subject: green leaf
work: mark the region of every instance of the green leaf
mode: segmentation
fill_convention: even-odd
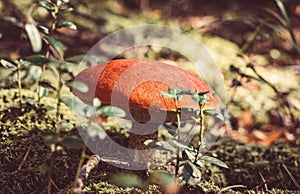
[[[222,121],[224,121],[224,116],[218,111],[214,109],[206,109],[205,111],[204,109],[204,114],[217,117],[219,119]]]
[[[119,117],[125,117],[126,115],[125,111],[123,109],[113,106],[104,106],[102,107],[96,111],[97,114],[102,115],[110,116]]]
[[[3,16],[5,17],[2,16],[4,20],[13,24],[17,24],[18,19],[16,17],[8,16]]]
[[[69,107],[72,108],[73,106],[73,99],[69,97],[65,96],[64,95],[61,99],[61,101]]]
[[[189,147],[188,146],[183,144],[184,143],[179,142],[179,140],[174,139],[172,140],[167,141],[171,144],[170,145],[176,146],[174,147],[184,149],[191,150],[192,152],[193,149]]]
[[[67,7],[69,8],[61,8],[60,11],[61,13],[65,13],[72,12],[74,9],[71,7]]]
[[[192,171],[191,165],[190,167],[187,162],[186,164],[185,162],[183,172],[183,176],[186,181],[189,181],[191,177],[192,173],[193,169]]]
[[[201,157],[200,156],[200,160],[204,160],[214,164],[220,166],[220,167],[229,168],[227,165],[227,164],[220,160],[214,157],[208,156],[206,155]]]
[[[208,102],[208,98],[207,95],[205,95],[202,97],[200,97],[202,96],[196,93],[192,95],[192,98],[199,104],[203,104],[204,102]]]
[[[29,97],[26,97],[25,100],[26,102],[32,105],[37,105],[37,101],[33,98]]]
[[[196,163],[200,168],[203,168],[205,165],[204,161],[202,160],[197,160]]]
[[[172,95],[162,91],[159,91],[163,98],[173,98],[176,97]]]
[[[268,8],[264,8],[265,11],[272,15],[286,27],[288,27],[289,24],[288,23],[284,18],[274,11],[272,9]]]
[[[181,94],[191,95],[195,93],[195,91],[189,90],[181,90],[180,93]]]
[[[38,4],[39,6],[44,8],[50,12],[54,11],[55,9],[53,4],[46,1],[38,1]]]
[[[57,89],[53,86],[51,84],[48,80],[42,80],[39,82],[39,86],[41,86],[45,88],[56,90]]]
[[[98,139],[102,139],[101,140],[105,138],[107,134],[106,133],[104,129],[99,125],[95,124],[90,125],[87,129],[87,132],[90,137],[93,138],[97,136],[100,138]]]
[[[51,37],[47,36],[46,38],[45,36],[46,41],[56,50],[62,60],[64,57],[64,52],[66,49],[65,45],[61,42]]]
[[[44,56],[42,55],[32,55],[34,56],[27,57],[25,60],[34,64],[45,64],[50,62],[51,61]]]
[[[53,63],[49,63],[52,64],[48,66],[47,68],[52,72],[55,77],[58,77],[59,75],[58,69],[53,65]]]
[[[187,156],[190,161],[194,161],[195,160],[195,156],[192,152],[188,150],[184,150],[184,152]]]
[[[118,186],[123,187],[135,187],[142,188],[143,186],[143,182],[140,178],[135,175],[129,174],[119,174],[117,175],[113,175],[111,179],[110,178],[110,182]]]
[[[29,40],[30,41],[33,52],[37,53],[41,51],[42,47],[42,39],[40,33],[35,25],[31,23],[27,23],[26,25],[25,23],[25,30],[28,36]]]
[[[196,101],[198,104],[200,102],[201,98],[197,93],[196,93],[192,95],[192,99]]]
[[[46,105],[45,108],[49,111],[54,111],[56,108],[54,106]]]
[[[178,148],[174,147],[174,145],[171,145],[168,140],[167,143],[166,141],[163,145],[162,143],[162,148],[165,150],[170,151],[174,153],[176,153],[177,149]]]
[[[79,62],[83,60],[85,56],[86,55],[74,55],[76,56],[72,56],[65,59],[66,61],[75,62]]]
[[[262,20],[261,23],[272,30],[277,33],[284,33],[284,30],[282,28],[275,24]]]
[[[66,62],[64,63],[63,63],[61,68],[64,70],[66,71],[64,72],[70,72],[71,71],[73,66],[74,66],[74,64]]]
[[[172,98],[176,98],[174,99],[179,100],[182,98],[183,94],[181,94],[182,90],[174,88],[169,88],[168,90],[169,94],[167,94],[172,96]],[[164,93],[166,94],[168,93]]]
[[[48,35],[50,31],[48,30],[50,29],[44,26],[40,25],[37,27],[44,33]]]
[[[285,8],[285,7],[282,1],[281,0],[277,0],[275,1],[282,15],[287,23],[290,23],[290,20]]]
[[[66,82],[66,85],[69,87],[79,91],[79,92],[86,93],[89,91],[89,87],[84,83],[79,81],[72,81],[70,82]]]
[[[4,67],[8,69],[16,70],[17,69],[16,65],[6,60],[2,59],[1,58],[0,62],[2,65]]]
[[[99,98],[94,98],[93,101],[93,105],[96,109],[97,108],[101,106],[101,102]]]
[[[173,95],[174,96],[180,93],[182,90],[174,88],[169,88],[168,90],[169,94]]]
[[[177,94],[176,95],[176,100],[180,100],[183,96],[183,95],[179,93]]]
[[[146,145],[151,148],[157,148],[162,146],[162,142],[161,141],[149,139],[150,140],[147,140],[143,143]]]
[[[67,148],[70,149],[81,149],[83,145],[83,143],[81,139],[79,137],[72,135],[73,136],[68,136],[64,138],[61,142],[61,144],[62,146]]]
[[[59,125],[60,129],[64,131],[68,131],[72,129],[74,127],[73,124],[65,121],[63,121],[59,123]]]
[[[55,144],[56,143],[58,139],[58,135],[54,134],[56,135],[48,135],[44,136],[44,140],[46,145],[50,146],[51,144]]]
[[[176,134],[177,130],[173,128],[172,129],[172,125],[166,124],[163,125],[164,129],[166,129],[170,135],[174,136]]]
[[[39,90],[39,97],[42,98],[48,95],[49,93],[48,89],[43,87],[40,87]]]
[[[32,65],[28,68],[27,73],[27,74],[26,78],[29,79],[31,80],[29,81],[34,81],[34,82],[40,79],[40,77],[42,73],[42,68],[40,66]]]
[[[73,30],[77,30],[77,26],[72,22],[64,20],[63,20],[59,21],[59,23],[57,24],[57,28],[65,27]]]
[[[93,110],[94,108],[90,106],[85,105],[81,103],[75,98],[72,99],[72,98],[65,96],[64,95],[61,99],[61,101],[65,104],[75,112],[81,116],[85,117],[87,116],[87,112],[89,112],[89,110]]]
[[[198,167],[192,163],[188,161],[184,164],[184,168],[183,171],[184,177],[188,184],[191,185],[197,185],[201,180],[202,174]]]
[[[95,113],[95,108],[89,105],[86,106],[82,109],[84,113],[83,117],[84,116],[88,118],[91,118]]]
[[[204,97],[208,95],[205,95],[209,93],[209,91],[205,91],[203,92],[198,92],[199,97],[200,96],[203,96]]]

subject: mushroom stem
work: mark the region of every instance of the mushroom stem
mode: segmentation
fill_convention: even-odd
[[[148,123],[142,124],[137,122],[133,122],[132,127],[132,128],[129,133],[130,134],[128,147],[129,149],[138,150],[149,150],[149,155],[147,154],[146,156],[141,154],[140,152],[134,152],[134,154],[133,158],[134,162],[141,163],[148,162],[151,157],[152,153],[150,149],[147,145],[144,144],[145,141],[150,139],[155,140],[159,139],[158,138],[158,131],[157,131],[160,125],[161,124],[153,123]],[[144,132],[146,131],[147,133]]]

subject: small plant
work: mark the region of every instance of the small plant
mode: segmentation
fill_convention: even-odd
[[[294,115],[293,114],[292,110],[291,105],[287,99],[287,96],[276,88],[276,86],[275,86],[257,72],[255,68],[255,65],[251,63],[249,63],[245,66],[250,69],[251,69],[255,76],[250,75],[242,72],[241,69],[233,65],[230,66],[230,71],[239,75],[241,79],[242,78],[246,78],[249,80],[255,80],[265,84],[269,86],[275,93],[277,97],[281,102],[283,106],[279,106],[278,108],[279,110],[283,110],[288,116],[290,120],[291,121],[287,127],[293,129],[293,127],[297,126],[298,125]],[[234,78],[232,82],[232,87],[237,87],[242,86],[240,79],[238,79]]]
[[[101,123],[92,120],[96,117],[108,116],[121,117],[125,117],[126,114],[124,110],[114,106],[101,106],[101,102],[97,97],[93,101],[93,105],[85,105],[76,100],[69,97],[62,97],[62,101],[75,112],[79,115],[87,119],[88,123],[87,127],[84,127],[85,133],[86,135],[85,140],[88,141],[88,139],[103,139],[106,137],[106,133]],[[96,155],[91,156],[86,165],[83,166],[83,162],[87,158],[86,151],[87,147],[84,143],[83,146],[80,160],[75,178],[74,183],[72,190],[75,193],[81,193],[83,186],[83,182],[88,178],[88,174],[100,161],[100,156]]]
[[[266,128],[268,132],[271,131],[277,131],[280,135],[280,139],[284,134],[286,141],[295,142],[297,138],[296,129],[299,125],[299,120],[297,117],[299,110],[291,99],[294,98],[293,93],[293,89],[284,88],[283,90],[271,82],[273,79],[266,76],[262,76],[257,67],[248,58],[246,52],[250,53],[251,52],[249,48],[257,41],[263,37],[266,30],[270,31],[275,38],[271,41],[276,40],[276,36],[284,34],[287,35],[289,41],[296,52],[296,55],[287,53],[283,54],[288,56],[285,60],[290,60],[290,58],[300,58],[300,45],[296,38],[295,30],[293,27],[292,21],[289,17],[285,4],[289,5],[281,0],[273,0],[278,10],[265,7],[261,10],[272,17],[256,18],[248,18],[246,23],[251,24],[250,26],[255,28],[253,32],[241,48],[241,54],[237,54],[245,61],[244,67],[238,67],[234,65],[230,65],[229,70],[237,76],[232,79],[232,83],[231,85],[235,94],[235,89],[239,87],[247,87],[245,83],[255,81],[261,85],[262,84],[268,86],[275,94],[270,101],[274,101],[274,107],[270,107],[264,106],[265,102],[261,102],[259,105],[267,108],[258,111],[262,112],[265,111],[261,117],[256,115],[252,117],[258,122],[251,124],[252,129],[256,130],[258,125],[270,120],[274,121],[279,119],[278,126],[278,130],[271,130],[267,129],[266,125],[261,126],[258,128]],[[235,108],[243,110],[248,109],[253,109],[253,105],[251,101],[246,105],[233,94],[228,105],[229,106],[234,105]],[[239,128],[239,124],[238,118],[232,118],[232,124],[236,130]],[[279,138],[274,136],[273,140],[271,142]],[[275,65],[278,65],[278,61],[275,61]],[[288,136],[292,137],[294,138],[286,138]],[[282,54],[282,51],[278,52]],[[294,62],[290,63],[294,65]]]
[[[167,128],[168,131],[172,137],[172,138],[166,141],[160,140],[155,141],[153,140],[148,140],[144,143],[153,148],[159,148],[165,150],[169,152],[173,155],[167,163],[170,165],[175,166],[175,170],[174,174],[176,178],[182,177],[186,184],[191,185],[197,185],[200,181],[202,177],[201,169],[205,168],[205,163],[208,162],[215,164],[222,167],[229,168],[226,164],[216,158],[203,154],[202,147],[204,143],[203,141],[204,129],[205,125],[204,124],[205,115],[214,115],[222,118],[220,114],[216,110],[210,109],[204,109],[205,105],[209,102],[208,92],[202,92],[169,88],[168,93],[160,91],[161,95],[165,98],[172,98],[174,102],[177,116],[177,128],[175,132],[172,128]],[[191,143],[187,144],[184,141],[187,136],[185,138],[180,136],[180,126],[181,122],[180,117],[180,113],[184,111],[191,112],[198,118],[199,127],[197,144],[195,145]],[[178,108],[178,102],[184,95],[189,95],[199,104],[199,109],[194,110],[182,108]],[[184,168],[182,172],[180,172],[180,168]]]
[[[299,56],[300,58],[300,46],[296,38],[296,36],[292,25],[283,2],[281,1],[283,0],[274,0],[278,8],[279,8],[280,14],[277,13],[270,9],[266,8],[264,10],[271,14],[273,16],[287,29],[290,36],[290,40],[297,53]],[[272,29],[279,29],[273,26],[275,25],[272,24],[269,23],[265,24],[274,28]]]
[[[65,20],[63,15],[73,10],[70,6],[68,0],[50,0],[46,1],[37,1],[32,4],[25,15],[26,19],[23,23],[12,17],[5,18],[10,21],[15,25],[23,30],[22,32],[30,43],[32,50],[35,54],[10,61],[3,59],[0,62],[6,68],[11,69],[10,77],[16,75],[16,79],[19,96],[20,107],[24,101],[36,107],[43,107],[42,99],[52,93],[57,101],[55,106],[50,105],[46,106],[49,111],[55,111],[55,123],[53,134],[44,137],[45,141],[49,146],[51,150],[47,162],[49,166],[47,174],[49,182],[48,187],[48,193],[52,192],[51,186],[56,184],[52,179],[54,163],[59,152],[65,149],[82,149],[82,158],[79,166],[82,166],[82,162],[85,157],[85,152],[86,148],[78,136],[72,135],[62,135],[60,131],[67,131],[75,127],[69,121],[65,121],[61,114],[61,103],[63,102],[72,107],[69,102],[67,97],[62,95],[63,87],[74,88],[79,91],[84,92],[88,92],[88,87],[83,83],[74,81],[73,68],[72,70],[73,63],[83,60],[81,56],[76,56],[65,58],[65,52],[67,48],[62,42],[55,38],[56,32],[59,28],[68,28],[73,30],[77,29],[76,25],[70,21]],[[36,21],[32,16],[39,6],[47,10],[52,20],[50,26],[45,26]],[[25,98],[23,101],[22,92],[22,80],[28,81],[33,87],[36,86],[37,94],[37,98]],[[102,138],[104,136],[100,126],[96,125],[91,125],[87,131],[92,138],[95,134]],[[103,107],[98,114],[103,114],[111,112],[108,108]],[[57,80],[48,80],[49,74],[49,69],[53,76]],[[84,110],[87,115],[91,107],[86,107]],[[17,52],[15,55],[20,56]]]
[[[17,84],[19,96],[19,102],[20,108],[22,105],[22,90],[21,73],[22,67],[24,64],[24,62],[19,60],[15,60],[13,63],[3,59],[1,59],[0,63],[6,68],[12,70],[12,73],[11,71],[10,76],[14,76],[16,73],[17,77]]]

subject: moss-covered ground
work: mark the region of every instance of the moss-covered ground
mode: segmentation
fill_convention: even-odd
[[[0,153],[1,157],[0,162],[0,193],[46,193],[48,182],[49,165],[53,162],[52,175],[52,180],[60,193],[67,193],[72,185],[80,157],[81,150],[73,149],[63,149],[59,152],[52,153],[49,145],[47,141],[54,133],[54,116],[51,110],[46,110],[47,105],[51,100],[44,101],[44,106],[38,107],[25,102],[21,107],[18,104],[17,98],[15,98],[17,90],[2,90],[1,95],[1,102],[0,119],[1,138],[0,149]],[[284,164],[292,174],[296,180],[300,179],[299,173],[300,155],[299,147],[292,147],[280,142],[268,147],[256,145],[251,145],[236,141],[228,137],[220,137],[211,149],[212,154],[216,155],[220,159],[228,164],[229,169],[220,169],[213,165],[207,165],[204,171],[203,181],[199,184],[201,189],[198,188],[193,191],[193,187],[183,187],[180,193],[217,193],[221,191],[224,193],[265,193],[267,188],[268,193],[300,193],[283,166]],[[120,173],[133,173],[145,180],[146,176],[145,172],[139,171],[132,171],[125,170],[109,165],[104,162],[100,162],[100,164],[91,172],[83,190],[87,193],[139,193],[143,191],[139,188],[121,188],[109,182],[111,176]],[[127,137],[118,133],[112,133],[110,134],[126,145]],[[61,132],[61,136],[72,135],[78,135],[76,128]],[[160,193],[160,189],[152,184],[145,193]],[[226,187],[235,185],[243,185],[243,188],[230,189]],[[33,95],[32,92],[24,91],[24,97]],[[68,110],[65,106],[64,112],[68,115]],[[69,115],[71,124],[73,118]],[[28,151],[28,157],[25,156]]]

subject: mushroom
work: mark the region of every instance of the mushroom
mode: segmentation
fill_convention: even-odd
[[[126,113],[126,118],[133,122],[132,130],[130,131],[129,148],[140,150],[149,149],[143,142],[148,139],[153,139],[157,138],[157,129],[161,124],[169,122],[176,122],[176,116],[175,105],[173,99],[167,98],[163,98],[159,91],[168,92],[168,88],[174,88],[204,92],[208,91],[209,101],[207,108],[216,108],[220,102],[218,97],[212,95],[212,89],[203,81],[193,74],[176,66],[171,65],[161,62],[144,60],[121,59],[110,61],[106,63],[90,67],[79,73],[75,78],[76,81],[80,81],[86,84],[90,88],[86,94],[74,89],[71,91],[86,103],[91,103],[95,97],[99,98],[103,105],[110,105],[117,106],[124,109]],[[178,108],[197,108],[198,104],[189,95],[185,95],[178,103]],[[189,115],[185,115],[181,113],[182,120],[186,120],[185,116],[189,117]]]

